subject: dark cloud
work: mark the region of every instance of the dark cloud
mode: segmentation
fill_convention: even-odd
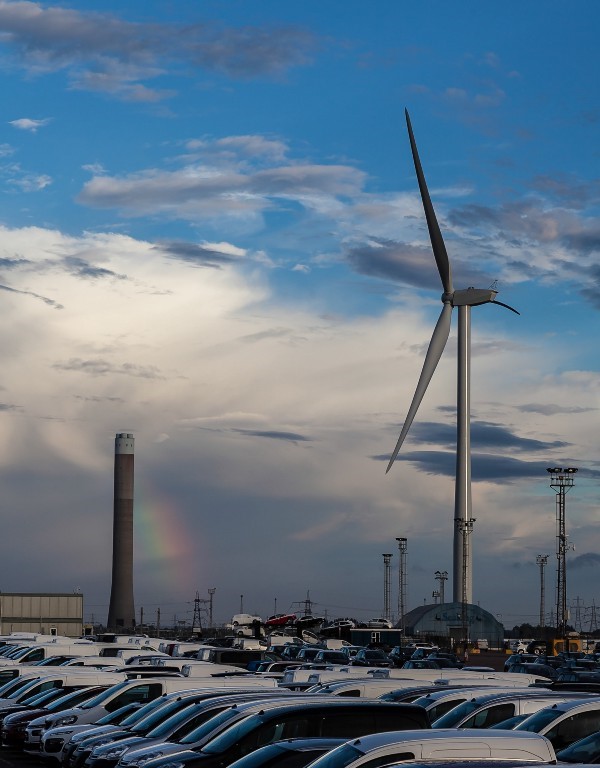
[[[94,376],[117,375],[124,375],[137,378],[156,379],[163,378],[155,366],[141,366],[130,363],[116,364],[101,359],[89,360],[85,360],[78,358],[73,358],[64,362],[59,362],[53,365],[54,368],[67,371],[76,371],[89,374]]]
[[[600,196],[600,182],[596,181],[588,182],[582,182],[572,175],[562,174],[554,175],[541,175],[534,177],[531,183],[532,188],[542,193],[546,196],[558,200],[562,204],[574,209],[581,209],[593,202],[598,200]]]
[[[0,412],[13,412],[22,410],[22,406],[13,405],[13,404],[0,403]]]
[[[294,443],[301,442],[308,442],[312,441],[312,438],[295,433],[290,432],[262,430],[238,429],[231,430],[242,435],[266,438],[286,441]]]
[[[64,309],[64,306],[54,300],[49,298],[30,291],[24,291],[13,288],[12,287],[0,284],[0,289],[14,294],[18,294],[26,296],[30,296],[40,300],[46,304],[54,308],[59,310]]]
[[[571,406],[552,404],[528,403],[516,407],[518,411],[525,412],[538,413],[544,415],[551,416],[566,413],[583,413],[596,410],[595,408],[576,406]]]
[[[220,269],[223,264],[228,264],[239,260],[238,258],[219,251],[213,248],[182,241],[164,241],[153,247],[153,250],[158,250],[164,253],[169,257],[198,266],[208,267]]]
[[[73,395],[75,399],[87,402],[102,403],[107,402],[118,403],[122,403],[126,401],[122,398],[118,397],[104,396],[95,396]]]
[[[59,7],[46,7],[28,0],[13,3],[0,2],[0,38],[3,50],[10,53],[22,67],[38,73],[66,70],[74,88],[106,92],[124,100],[139,101],[156,101],[170,96],[172,91],[154,90],[142,82],[159,77],[166,61],[182,70],[201,69],[243,79],[278,75],[291,67],[306,64],[315,44],[315,39],[307,29],[295,25],[262,27],[229,27],[211,22],[191,25],[138,23],[123,20],[108,13],[83,12]]]
[[[548,452],[560,448],[568,447],[569,443],[562,441],[543,441],[520,437],[504,426],[489,422],[471,421],[471,443],[473,448],[487,449],[491,448],[500,450]],[[410,435],[412,439],[421,442],[434,443],[450,446],[456,445],[456,426],[433,422],[414,422],[411,428]]]
[[[67,257],[64,261],[70,273],[77,277],[94,278],[115,278],[121,280],[126,279],[126,276],[118,274],[109,269],[93,266],[83,259],[78,257]]]
[[[531,462],[509,457],[472,453],[472,482],[508,483],[527,477],[545,477],[547,462]],[[456,473],[456,456],[455,452],[433,451],[412,452],[400,453],[396,460],[410,463],[416,465],[419,470],[427,474],[450,477],[454,478]],[[389,455],[372,456],[373,459],[389,462]]]
[[[592,553],[585,553],[568,560],[568,565],[569,569],[577,569],[592,566],[600,565],[600,554]]]
[[[22,258],[15,259],[7,258],[0,258],[0,269],[10,270],[18,268],[18,267],[30,265],[32,263],[30,260]]]
[[[347,250],[345,255],[346,259],[353,269],[362,274],[392,280],[425,289],[440,290],[440,281],[430,247],[421,247],[393,241],[374,238],[367,243],[353,246]]]

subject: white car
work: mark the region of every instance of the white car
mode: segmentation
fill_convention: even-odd
[[[392,629],[392,623],[388,620],[384,618],[376,618],[368,621],[366,626],[369,628],[377,628]]]

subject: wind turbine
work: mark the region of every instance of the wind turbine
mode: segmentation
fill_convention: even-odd
[[[457,290],[453,289],[451,266],[429,194],[418,153],[409,115],[405,109],[409,138],[419,187],[433,251],[443,287],[442,301],[443,307],[432,336],[423,367],[405,422],[386,470],[387,475],[401,448],[446,345],[449,335],[453,308],[458,306],[458,375],[457,398],[457,435],[453,562],[453,602],[472,603],[472,554],[468,542],[473,526],[471,490],[470,401],[470,363],[471,307],[487,303],[496,303],[518,314],[517,310],[495,300],[498,291],[491,289],[477,289],[473,287]]]

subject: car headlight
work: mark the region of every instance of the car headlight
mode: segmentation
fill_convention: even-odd
[[[163,752],[159,750],[150,753],[146,753],[144,756],[139,758],[134,765],[142,766],[149,761],[162,756]]]
[[[71,716],[66,716],[59,719],[53,724],[58,727],[71,725],[77,722],[77,715],[69,715]]]
[[[121,746],[116,746],[109,750],[103,752],[103,757],[106,759],[114,759],[118,758],[127,751],[129,747],[125,745]],[[96,756],[94,754],[95,750],[93,750],[91,755]]]

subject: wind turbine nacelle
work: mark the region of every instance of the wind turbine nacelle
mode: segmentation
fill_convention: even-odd
[[[466,289],[454,291],[452,298],[452,304],[454,307],[459,306],[476,306],[494,301],[494,300],[498,292],[490,289],[478,289],[471,287]]]

